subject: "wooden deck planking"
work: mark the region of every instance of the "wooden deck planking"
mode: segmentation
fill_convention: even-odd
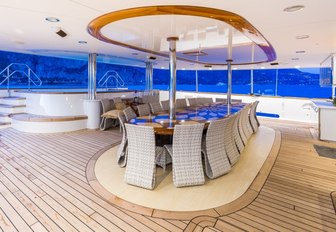
[[[319,157],[312,148],[312,144],[326,144],[315,140],[311,133],[311,125],[301,124],[299,129],[291,129],[292,124],[288,122],[276,122],[274,126],[282,132],[283,136],[280,152],[271,173],[257,198],[251,204],[243,205],[239,210],[218,218],[215,225],[211,226],[201,220],[193,227],[189,227],[193,222],[150,217],[120,209],[104,201],[92,190],[85,177],[85,172],[82,168],[94,154],[104,147],[122,138],[119,132],[81,131],[73,133],[53,134],[44,135],[38,134],[19,133],[11,129],[1,130],[0,158],[0,188],[7,193],[3,198],[9,206],[21,204],[21,211],[11,214],[0,207],[0,229],[4,231],[16,230],[24,231],[15,227],[17,223],[24,224],[34,231],[61,231],[82,230],[99,231],[181,231],[186,228],[190,231],[266,231],[278,230],[282,231],[293,230],[298,231],[317,230],[331,231],[336,229],[335,210],[329,193],[336,190],[334,181],[336,177],[335,160]],[[30,214],[29,224],[22,219],[23,211]],[[21,218],[22,221],[13,223],[12,217]],[[65,165],[67,155],[71,157]],[[334,143],[325,143],[329,146],[334,146]],[[272,126],[271,121],[267,121],[268,126]],[[37,146],[43,142],[43,146]]]

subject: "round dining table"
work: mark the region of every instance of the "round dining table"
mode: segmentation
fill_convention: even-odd
[[[176,109],[176,115],[174,120],[169,120],[169,113],[163,112],[146,116],[137,117],[130,120],[129,123],[138,125],[151,126],[154,128],[154,132],[159,135],[173,135],[175,125],[205,123],[205,129],[211,121],[227,117],[232,114],[234,114],[241,110],[246,104],[243,103],[231,104],[230,108],[225,104],[218,102],[209,104],[198,106],[187,107],[183,109]]]

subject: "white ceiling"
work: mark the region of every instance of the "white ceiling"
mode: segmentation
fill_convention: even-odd
[[[99,41],[88,34],[87,29],[88,22],[101,15],[113,11],[134,7],[156,5],[190,5],[210,7],[233,12],[243,17],[262,33],[265,38],[272,44],[275,50],[281,67],[293,67],[299,65],[303,67],[318,67],[323,60],[329,55],[336,52],[336,0],[328,0],[236,0],[232,1],[222,0],[190,0],[186,1],[176,0],[128,0],[118,1],[106,0],[102,1],[82,0],[0,0],[0,18],[1,22],[0,33],[0,50],[14,51],[72,57],[86,57],[86,53],[93,52],[106,55],[99,59],[109,62],[142,66],[147,54],[131,55],[136,52]],[[304,5],[305,9],[292,13],[284,12],[283,9],[294,5]],[[157,58],[155,67],[168,67],[167,58]],[[55,27],[59,27],[67,33],[68,37],[62,38],[55,34]],[[45,17],[55,17],[61,20],[57,23],[46,22]],[[179,68],[195,67],[186,63],[178,62]],[[299,40],[295,38],[300,35],[309,35],[309,39]],[[80,39],[88,42],[86,44],[79,44]],[[271,67],[268,63],[261,66]],[[296,53],[296,51],[305,51],[305,53]]]

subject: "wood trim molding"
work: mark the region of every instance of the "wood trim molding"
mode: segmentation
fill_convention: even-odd
[[[256,62],[234,63],[232,64],[239,65],[253,64],[274,61],[276,58],[276,54],[274,49],[264,36],[251,24],[245,19],[239,15],[231,12],[218,9],[198,6],[176,5],[164,5],[162,6],[149,6],[126,9],[108,13],[96,18],[90,22],[87,28],[89,34],[98,39],[105,42],[119,46],[132,49],[143,52],[154,54],[159,56],[168,57],[168,54],[147,49],[124,43],[123,41],[118,41],[110,39],[102,34],[101,29],[105,26],[109,24],[120,20],[144,16],[165,15],[184,15],[208,18],[225,22],[244,34],[254,42],[259,47],[263,50],[267,57],[265,60]],[[228,63],[206,63],[185,58],[177,57],[177,59],[189,62],[202,64],[205,65],[225,65]]]

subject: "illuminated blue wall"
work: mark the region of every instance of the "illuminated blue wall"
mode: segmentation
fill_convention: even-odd
[[[320,85],[320,81],[319,68],[308,68],[304,69],[267,69],[253,70],[254,84],[254,94],[316,98],[327,98],[331,96],[331,69],[324,69],[325,75],[323,81],[323,85]],[[0,71],[12,63],[22,63],[26,64],[40,77],[43,82],[42,88],[87,88],[87,61],[25,54],[0,51]],[[145,68],[117,65],[102,63],[97,63],[97,81],[109,70],[116,70],[125,82],[125,86],[131,89],[143,90],[145,86]],[[210,92],[227,93],[227,70],[199,70],[197,74],[198,76],[198,88],[199,92]],[[239,94],[251,94],[251,70],[233,70],[232,86],[232,92]],[[196,91],[196,71],[184,70],[177,70],[177,90],[192,91]],[[153,75],[154,89],[167,90],[169,83],[169,70],[165,69],[154,69]],[[27,78],[19,74],[10,80],[12,88],[27,88]],[[5,82],[0,88],[6,88]],[[109,87],[114,87],[112,82]],[[1,79],[5,78],[0,74]]]

